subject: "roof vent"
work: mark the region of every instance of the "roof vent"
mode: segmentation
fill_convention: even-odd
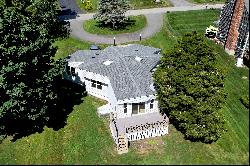
[[[134,51],[138,51],[138,49],[137,49]]]
[[[95,58],[93,55],[92,58]]]
[[[143,59],[137,56],[135,58],[136,62],[137,61],[139,62]]]
[[[158,50],[153,53],[155,54],[160,54],[161,50]]]
[[[99,46],[95,45],[91,45],[90,50],[100,50]]]
[[[112,63],[114,62],[112,61],[108,60],[102,63],[107,66],[108,66]]]
[[[150,89],[153,91],[155,91],[155,86],[153,82],[151,85],[150,83]]]

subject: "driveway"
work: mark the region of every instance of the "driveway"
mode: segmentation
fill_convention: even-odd
[[[82,40],[87,41],[94,43],[113,44],[115,36],[116,44],[131,42],[140,40],[140,33],[143,39],[148,38],[159,32],[163,24],[163,14],[167,12],[177,11],[181,11],[196,10],[207,9],[205,4],[200,5],[196,5],[189,2],[185,0],[169,0],[173,3],[174,7],[156,8],[146,9],[134,10],[130,10],[126,12],[126,16],[135,15],[145,15],[147,20],[147,24],[145,28],[136,32],[114,35],[100,35],[92,34],[87,32],[83,29],[83,25],[85,20],[92,19],[95,13],[87,13],[81,10],[79,6],[77,5],[76,0],[59,0],[64,13],[61,18],[70,22],[71,31],[71,35],[75,38]],[[224,4],[210,4],[207,8],[217,8],[217,9],[221,8]]]
[[[78,18],[73,19],[69,19],[71,26],[71,35],[76,38],[81,40],[88,41],[94,43],[113,44],[114,40],[114,36],[116,39],[116,44],[126,43],[128,42],[139,41],[140,39],[140,34],[142,35],[142,39],[145,39],[150,37],[154,35],[155,33],[159,32],[163,24],[163,14],[167,12],[168,11],[172,12],[173,11],[180,11],[197,10],[206,9],[206,5],[193,5],[191,6],[190,6],[168,7],[164,8],[144,9],[138,10],[129,10],[126,14],[127,16],[132,15],[145,15],[147,20],[147,26],[143,29],[139,31],[133,33],[129,33],[114,35],[101,35],[91,34],[87,32],[83,29],[83,25],[84,21],[93,18],[94,13],[84,14],[79,14]],[[219,9],[224,5],[222,4],[216,4],[214,5],[208,5],[208,8],[215,8]]]
[[[185,0],[170,0],[170,1],[173,5],[174,7],[185,6],[191,6],[195,5]]]
[[[140,34],[142,35],[142,39],[152,37],[155,33],[159,32],[163,23],[163,15],[161,14],[147,14],[145,16],[147,20],[147,26],[141,30],[138,31],[133,33],[129,33],[114,35],[101,35],[91,34],[87,32],[83,29],[83,24],[85,20],[81,20],[77,19],[71,21],[71,35],[78,39],[95,43],[113,44],[114,40],[114,36],[116,40],[116,44],[126,43],[129,42],[136,41],[140,40]]]

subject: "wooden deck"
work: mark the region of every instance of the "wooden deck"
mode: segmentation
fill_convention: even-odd
[[[148,124],[153,124],[159,122],[167,121],[168,124],[168,118],[166,116],[162,116],[159,112],[152,112],[154,113],[150,113],[141,115],[136,115],[131,117],[118,119],[115,120],[116,124],[117,132],[118,130],[118,135],[126,133],[126,128],[131,128]]]

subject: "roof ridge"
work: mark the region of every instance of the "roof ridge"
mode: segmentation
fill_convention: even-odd
[[[124,65],[124,67],[127,72],[129,77],[132,81],[133,83],[133,87],[134,85],[137,94],[140,94],[141,92],[140,88],[137,86],[137,83],[134,79],[126,63],[121,57],[121,56],[120,52],[113,47],[111,47],[113,50],[117,52],[118,55],[119,53],[119,56],[118,56],[121,61]]]

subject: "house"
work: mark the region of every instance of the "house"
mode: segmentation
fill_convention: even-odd
[[[159,62],[161,56],[160,49],[136,44],[131,44],[127,45],[110,46],[102,50],[83,50],[77,51],[68,57],[67,61],[65,78],[73,81],[79,84],[86,86],[86,90],[89,94],[105,100],[109,103],[97,109],[99,116],[105,115],[109,115],[110,119],[110,128],[113,139],[117,145],[117,149],[119,153],[127,152],[128,141],[133,141],[151,137],[160,136],[168,134],[168,117],[165,115],[161,115],[158,107],[158,103],[156,99],[156,93],[153,82],[152,73]]]
[[[234,55],[236,59],[237,57],[237,61],[236,65],[239,67],[242,66],[243,62],[243,57],[248,57],[249,59],[249,20],[248,22],[249,14],[249,1],[247,0],[229,0],[223,7],[221,11],[219,23],[219,29],[217,37],[218,40],[223,43],[225,50],[229,55]]]

